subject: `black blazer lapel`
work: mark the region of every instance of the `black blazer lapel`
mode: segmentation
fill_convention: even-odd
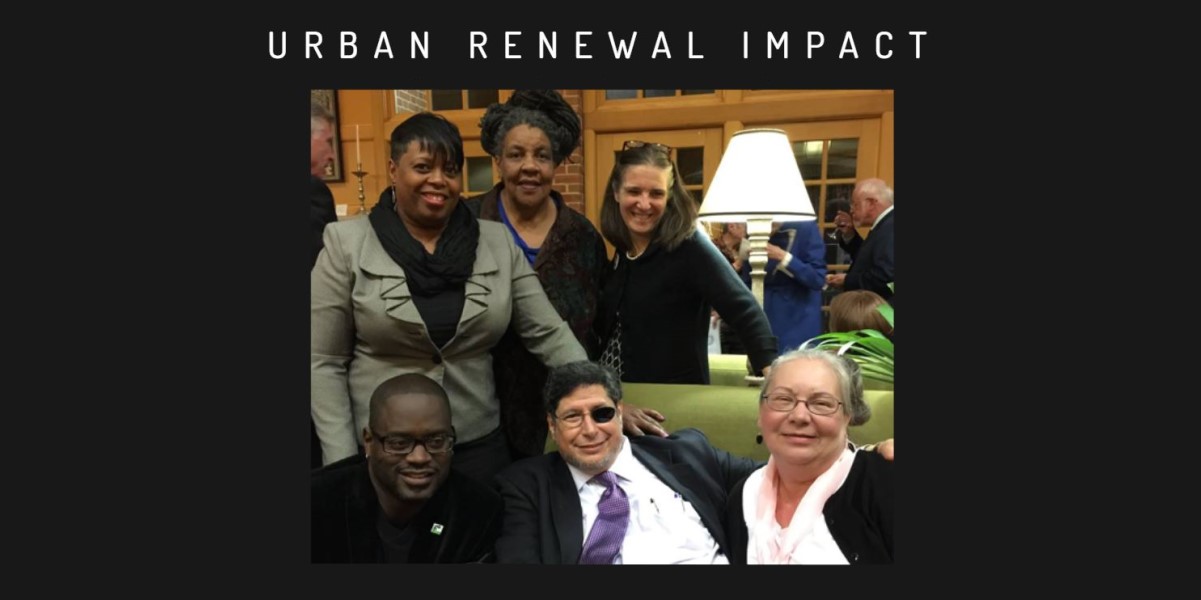
[[[577,564],[582,550],[583,540],[582,524],[583,518],[578,492],[567,464],[556,454],[552,459],[549,485],[551,517],[554,525],[560,555],[559,564]],[[544,534],[544,543],[550,542]]]
[[[665,457],[661,459],[637,445],[631,444],[634,456],[671,489],[681,494],[694,508],[722,551],[728,555],[720,512],[724,507],[715,505],[711,499],[712,495],[706,488],[712,488],[715,484],[706,481],[699,476],[694,466],[686,462],[675,463],[672,451],[667,448]]]

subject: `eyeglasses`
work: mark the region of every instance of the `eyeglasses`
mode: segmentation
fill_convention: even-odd
[[[591,418],[597,424],[603,424],[612,420],[616,416],[617,408],[610,406],[596,408],[590,411]],[[571,429],[582,425],[585,413],[572,412],[561,417],[556,415],[555,419],[561,422]]]
[[[401,435],[384,436],[372,430],[372,435],[378,440],[386,453],[397,455],[406,455],[413,451],[417,444],[421,444],[429,454],[439,454],[447,452],[452,448],[456,439],[454,434],[441,433],[419,438],[413,438]]]
[[[667,155],[670,156],[672,149],[671,147],[661,144],[636,140],[628,140],[623,143],[622,151],[625,151],[642,147],[647,146],[662,152]]]
[[[773,410],[781,412],[791,412],[799,404],[804,403],[809,412],[815,415],[829,415],[834,413],[843,402],[827,395],[821,395],[805,400],[801,400],[789,394],[777,393],[769,395],[761,395],[761,399],[766,401],[767,406]]]

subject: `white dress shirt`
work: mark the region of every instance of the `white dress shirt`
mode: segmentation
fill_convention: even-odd
[[[728,564],[728,560],[692,505],[660,480],[633,455],[628,439],[623,434],[622,447],[616,460],[609,470],[617,476],[619,484],[628,497],[630,508],[630,520],[621,549],[614,564]],[[579,495],[583,517],[583,539],[586,540],[598,515],[598,502],[606,487],[598,482],[589,483],[590,476],[568,464]]]

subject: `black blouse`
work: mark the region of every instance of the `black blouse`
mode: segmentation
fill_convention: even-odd
[[[607,341],[616,321],[619,310],[622,327],[622,381],[632,382],[708,384],[707,334],[711,306],[732,327],[746,349],[756,374],[777,357],[777,340],[762,309],[720,252],[707,237],[695,233],[670,253],[657,243],[652,243],[642,255],[632,260],[620,252],[615,255],[606,272],[596,329],[602,344]]]

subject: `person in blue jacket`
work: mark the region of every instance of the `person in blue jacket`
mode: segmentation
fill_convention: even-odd
[[[809,339],[822,333],[821,303],[826,271],[824,243],[815,221],[775,223],[767,248],[768,260],[764,282],[764,309],[773,333],[779,340],[778,346],[780,353],[795,349]],[[742,279],[749,285],[751,265],[744,259],[741,270]]]

